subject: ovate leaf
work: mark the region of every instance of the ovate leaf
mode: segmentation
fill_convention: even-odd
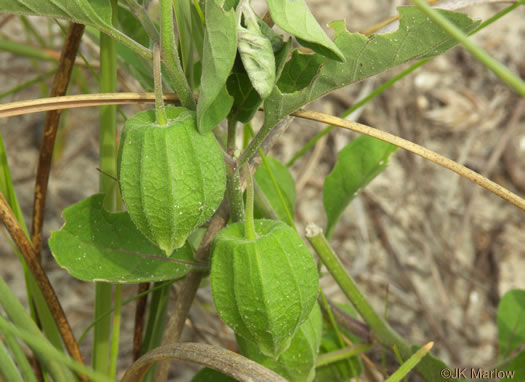
[[[353,141],[339,152],[337,161],[333,170],[325,179],[323,191],[323,195],[324,207],[328,218],[326,231],[328,237],[330,237],[342,213],[347,206],[358,194],[361,190],[386,168],[389,156],[398,148],[395,146],[368,136],[361,136]]]
[[[25,15],[35,15],[66,19],[72,21],[83,24],[92,26],[120,41],[125,44],[144,57],[151,57],[151,51],[136,41],[126,35],[114,27],[111,23],[111,3],[106,0],[4,0],[0,0],[0,12],[4,12]]]
[[[497,317],[498,321],[499,352],[502,356],[506,357],[525,342],[525,290],[511,290],[504,295],[499,304]]]
[[[331,41],[322,28],[314,18],[304,0],[267,0],[268,7],[270,11],[273,21],[281,28],[307,44],[309,48],[319,53],[344,62],[345,57],[339,48]]]
[[[127,212],[115,213],[107,212],[103,207],[104,194],[96,194],[64,210],[65,225],[58,231],[52,232],[49,242],[50,249],[59,265],[67,270],[73,277],[86,281],[105,281],[115,283],[132,283],[167,280],[183,277],[192,266],[183,264],[177,261],[189,263],[193,262],[193,255],[191,250],[187,245],[175,251],[170,258],[166,258],[164,252],[144,237],[131,220]]]
[[[241,19],[239,16],[238,33],[238,49],[244,66],[252,84],[262,99],[266,98],[270,93],[275,83],[275,60],[272,45],[269,39],[264,35],[259,26],[257,18],[248,1],[243,0],[238,10],[244,18],[245,27],[240,23]]]
[[[525,376],[525,350],[522,350],[520,353],[510,360],[506,362],[502,365],[498,366],[500,382],[509,382],[518,380],[524,376]]]
[[[243,123],[247,123],[252,119],[262,102],[261,98],[253,86],[239,58],[237,59],[227,83],[228,92],[234,97],[234,103],[230,114],[237,120]],[[276,78],[279,78],[284,67],[291,48],[291,38],[285,43],[281,44],[280,48],[276,53],[275,57],[276,63]]]
[[[330,24],[335,32],[335,43],[346,58],[345,62],[341,63],[318,56],[312,62],[316,69],[314,74],[310,73],[307,79],[301,79],[301,86],[298,90],[294,84],[298,78],[303,78],[306,74],[290,69],[300,66],[296,60],[305,61],[303,55],[295,54],[285,67],[281,78],[269,97],[265,99],[264,107],[265,113],[264,128],[268,129],[275,125],[279,120],[306,104],[334,90],[384,71],[413,59],[418,59],[438,55],[456,44],[455,40],[439,26],[429,20],[425,14],[417,8],[409,7],[403,7],[398,9],[401,17],[399,29],[395,32],[367,37],[361,34],[348,32],[343,22],[339,21]],[[446,11],[439,12],[465,32],[471,31],[479,24],[463,14]],[[289,73],[285,78],[284,73]]]
[[[226,82],[234,63],[237,49],[237,29],[236,16],[234,10],[226,11],[219,2],[219,0],[205,0],[206,25],[203,50],[202,65],[202,73],[200,85],[200,94],[197,106],[197,123],[199,131],[204,134],[212,129],[227,116],[233,103],[233,99],[226,90]]]
[[[296,195],[295,182],[287,167],[274,158],[268,156],[264,159],[270,168],[268,169],[264,163],[259,166],[254,177],[257,184],[280,219],[286,222],[288,221],[287,208],[293,218],[296,199]],[[279,195],[272,180],[272,175],[283,199],[282,201]],[[255,213],[258,218],[262,216],[256,207]]]

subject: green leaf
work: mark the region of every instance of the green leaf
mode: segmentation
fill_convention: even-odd
[[[345,57],[337,45],[331,41],[322,28],[314,18],[304,0],[267,0],[267,4],[274,22],[285,31],[308,43],[309,47],[319,53],[340,61],[345,61]]]
[[[306,86],[297,90],[294,84],[297,77],[304,78],[304,73],[290,70],[299,64],[295,60],[306,59],[297,53],[287,64],[283,73],[288,71],[289,75],[285,81],[282,77],[264,104],[265,114],[264,129],[270,129],[281,119],[304,105],[334,90],[374,75],[413,59],[419,59],[437,55],[454,46],[456,42],[440,27],[427,19],[427,16],[418,9],[413,7],[403,7],[398,9],[401,17],[399,29],[395,32],[367,37],[361,34],[348,32],[341,21],[331,23],[331,27],[335,30],[335,43],[347,60],[343,63],[327,60],[317,55],[314,60],[317,73],[308,75],[308,81],[302,80],[302,87],[306,81]],[[479,23],[473,21],[463,14],[446,11],[439,11],[446,17],[465,32],[473,30]]]
[[[342,150],[339,152],[337,161],[333,170],[325,179],[323,190],[323,196],[324,206],[328,220],[327,219],[326,237],[330,237],[342,213],[347,206],[358,194],[361,190],[386,168],[389,157],[398,147],[365,135],[355,139]]]
[[[128,212],[114,213],[107,212],[103,207],[104,194],[96,194],[64,210],[65,225],[58,231],[52,232],[49,242],[50,249],[59,265],[67,270],[73,277],[86,281],[105,281],[115,283],[134,283],[174,279],[182,277],[190,270],[191,266],[182,264],[174,261],[192,262],[193,258],[192,250],[187,246],[175,251],[170,258],[166,258],[162,250],[142,235],[130,218]]]
[[[227,83],[228,91],[234,98],[234,103],[231,111],[231,115],[234,119],[244,123],[251,121],[262,102],[262,99],[254,88],[244,68],[240,59],[237,58]],[[291,48],[291,39],[284,43],[276,53],[275,59],[276,61],[276,79],[280,76]]]
[[[79,23],[92,26],[120,41],[145,58],[151,58],[151,51],[139,43],[123,33],[113,26],[111,22],[112,11],[110,2],[106,0],[4,0],[0,0],[0,12],[13,13],[23,15],[34,15],[65,19]]]
[[[509,382],[523,379],[525,375],[525,349],[516,356],[502,365],[498,366],[498,370],[503,373],[504,377],[500,377],[500,382],[507,381]]]
[[[275,188],[268,170],[264,164],[260,165],[255,173],[254,180],[266,197],[279,218],[284,221],[288,221],[287,208],[293,218],[295,208],[296,196],[295,182],[287,167],[282,164],[281,162],[274,158],[267,156],[266,160],[281,192],[284,199],[285,204],[284,206]],[[256,206],[255,211],[256,217],[262,217]]]
[[[198,372],[191,380],[191,382],[236,382],[237,380],[220,372],[210,368],[205,367]]]
[[[307,382],[312,381],[315,375],[315,364],[321,340],[322,326],[322,316],[318,304],[315,305],[307,320],[301,325],[291,341],[289,348],[285,351],[276,359],[267,356],[259,350],[257,346],[249,341],[237,335],[237,341],[243,355],[276,372],[291,382]]]
[[[233,102],[233,97],[229,95],[226,89],[226,82],[235,61],[237,46],[237,29],[236,16],[234,10],[227,11],[219,4],[219,0],[205,0],[206,26],[204,40],[202,63],[202,71],[199,100],[197,106],[197,123],[199,131],[203,134],[210,131],[229,114]]]
[[[243,64],[252,84],[262,99],[266,98],[271,92],[275,82],[276,75],[275,59],[271,42],[263,33],[259,26],[257,18],[248,1],[244,0],[238,9],[244,19],[245,27],[241,24],[241,17],[238,17],[238,48]]]
[[[498,326],[499,348],[499,354],[504,357],[506,357],[525,342],[525,290],[520,290],[516,289],[508,292],[504,295],[499,304],[497,316]]]
[[[321,66],[325,59],[318,55],[300,53],[297,49],[292,54],[292,59],[284,66],[277,85],[279,89],[285,93],[291,93],[300,91],[310,86],[319,73]]]
[[[315,304],[318,292],[318,276],[315,263],[310,253],[296,231],[281,221],[265,220],[255,220],[256,240],[245,239],[244,223],[235,223],[222,230],[215,239],[212,250],[211,287],[214,301],[217,311],[223,320],[240,336],[256,344],[263,353],[271,357],[276,357],[287,349],[293,336],[302,323],[306,321]]]
[[[117,47],[117,52],[119,59],[119,64],[123,66],[140,84],[146,91],[154,91],[151,60],[146,60],[133,50],[126,45],[118,42]],[[125,33],[136,41],[145,46],[149,46],[150,40],[141,23],[133,14],[123,7],[119,7],[118,16],[121,27],[124,33]]]
[[[193,51],[192,38],[193,34],[192,27],[193,26],[191,12],[192,5],[191,0],[179,0],[174,2],[174,10],[178,33],[178,40],[180,47],[182,66],[188,80],[189,82],[193,76],[192,72],[193,68]]]

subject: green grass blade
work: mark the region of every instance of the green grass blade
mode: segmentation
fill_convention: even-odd
[[[434,342],[430,342],[425,345],[415,353],[405,362],[401,365],[397,371],[388,378],[385,382],[398,382],[408,374],[422,359],[430,350],[433,346]]]
[[[14,359],[19,367],[20,373],[23,379],[22,380],[26,382],[37,382],[33,369],[30,364],[20,345],[14,336],[8,333],[3,333],[4,338],[7,345],[11,351]],[[12,381],[9,377],[5,376],[7,381]],[[0,362],[0,370],[3,370],[3,366]]]
[[[11,357],[6,347],[2,341],[0,341],[0,374],[3,375],[6,381],[23,382],[23,380],[17,368],[15,363]]]
[[[52,347],[42,333],[35,323],[1,277],[0,280],[0,303],[7,315],[12,322],[16,322],[18,327],[29,337],[40,343],[45,343]],[[54,379],[56,381],[66,381],[71,380],[72,376],[69,371],[61,364],[49,358],[46,352],[40,352],[37,348],[34,353]],[[0,321],[4,322],[4,326],[10,324],[0,315]],[[0,331],[4,333],[4,327],[0,327]],[[56,348],[53,348],[55,352],[60,353]]]
[[[116,178],[116,106],[104,106],[100,108],[99,145],[99,166],[102,171],[99,180],[99,190],[105,194],[104,207],[109,211],[113,211],[115,207],[115,183],[111,176]],[[116,92],[117,66],[116,41],[106,34],[100,33],[100,86],[101,92]],[[94,369],[105,374],[109,371],[111,321],[109,316],[98,321],[94,330],[93,356],[92,363]],[[112,284],[97,281],[95,285],[95,320],[111,306],[112,301]],[[116,0],[111,0],[112,18],[111,22],[115,23],[118,17],[117,13],[118,7]]]
[[[0,331],[8,333],[20,338],[30,346],[34,350],[42,354],[45,354],[48,360],[52,360],[53,362],[70,368],[76,372],[87,376],[95,382],[113,382],[111,379],[75,361],[57,350],[52,345],[48,343],[42,338],[35,337],[35,335],[27,332],[20,328],[10,323],[0,316]],[[69,382],[75,379],[71,374],[68,378],[59,378],[53,380],[57,382],[60,381]]]
[[[413,0],[414,3],[431,19],[440,26],[462,45],[468,51],[486,67],[492,71],[504,82],[512,89],[522,97],[525,97],[525,82],[498,61],[490,56],[487,52],[478,46],[469,39],[467,35],[432,8],[423,0]]]

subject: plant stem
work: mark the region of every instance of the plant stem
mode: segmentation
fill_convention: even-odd
[[[163,100],[162,79],[161,67],[160,50],[158,44],[155,44],[153,50],[153,72],[155,96],[155,108],[156,110],[157,124],[162,125],[167,125],[168,121]]]
[[[236,135],[237,127],[237,120],[229,117],[228,120],[227,144],[226,152],[231,156],[233,156],[235,152]]]
[[[119,350],[120,332],[121,315],[122,297],[122,285],[118,283],[115,287],[114,305],[113,328],[111,350],[110,365],[109,377],[114,381],[116,377],[117,367],[117,362]]]
[[[161,18],[161,48],[164,61],[166,65],[167,72],[172,81],[176,92],[180,99],[182,105],[187,108],[193,110],[195,109],[195,103],[191,89],[188,83],[181,65],[174,33],[173,11],[172,0],[160,0]]]
[[[374,310],[362,294],[355,282],[347,272],[335,253],[334,253],[321,229],[315,225],[311,224],[307,227],[306,237],[343,292],[352,303],[361,316],[369,326],[373,337],[377,339],[380,343],[389,348],[395,344],[403,355],[409,353],[410,357],[410,347]]]
[[[244,221],[245,217],[244,212],[243,193],[241,185],[240,173],[237,161],[233,166],[227,166],[227,193],[229,198],[230,208],[230,213],[232,222],[237,222]]]
[[[247,239],[251,241],[256,240],[256,233],[254,225],[254,190],[252,174],[248,165],[244,166],[245,172],[245,176],[247,184],[246,191],[246,205],[245,228],[245,234]]]
[[[502,64],[488,54],[469,39],[468,36],[437,11],[433,9],[423,0],[412,0],[427,16],[440,26],[462,45],[467,50],[485,66],[492,71],[504,82],[517,93],[522,97],[525,97],[525,83],[521,79]]]
[[[99,146],[99,167],[102,171],[99,177],[99,190],[105,194],[104,208],[109,211],[113,211],[115,207],[115,181],[103,173],[116,177],[116,106],[110,105],[100,107]],[[111,316],[106,316],[98,320],[107,310],[111,309],[112,299],[112,285],[104,282],[96,282],[95,289],[95,306],[94,319],[98,321],[94,329],[93,355],[92,364],[94,369],[104,374],[108,373],[110,350]],[[100,33],[100,86],[101,92],[116,92],[117,70],[116,41],[106,34]],[[118,9],[117,0],[111,0],[113,22],[115,23]]]

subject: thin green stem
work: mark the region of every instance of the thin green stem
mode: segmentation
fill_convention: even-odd
[[[99,142],[99,166],[101,173],[99,180],[99,190],[105,194],[104,207],[109,211],[113,211],[115,207],[115,182],[105,174],[116,177],[116,106],[101,106],[100,111]],[[94,330],[93,355],[92,364],[94,369],[105,374],[109,372],[111,321],[109,315],[103,319],[97,320],[112,304],[112,284],[97,281],[95,288],[95,309],[94,316],[97,321]],[[116,41],[106,34],[100,33],[100,86],[101,92],[115,92],[117,80],[117,64]],[[117,0],[111,0],[113,22],[117,21]]]
[[[243,192],[242,190],[240,176],[240,172],[236,162],[233,166],[227,166],[227,193],[229,198],[230,208],[230,214],[232,222],[237,222],[244,221],[244,213]]]
[[[114,304],[113,329],[112,336],[111,352],[110,361],[110,368],[109,375],[112,380],[115,380],[117,371],[117,363],[119,350],[120,332],[121,315],[122,297],[122,284],[115,285]]]
[[[18,328],[37,342],[50,344],[36,324],[28,314],[20,302],[5,282],[0,276],[0,305],[11,322],[16,322]],[[67,376],[69,372],[63,365],[48,357],[46,353],[43,353],[36,350],[35,355],[47,371],[52,376],[54,380],[61,381],[67,381]],[[6,325],[10,325],[1,314],[0,319]],[[0,327],[0,333],[3,333],[3,328]],[[55,351],[60,352],[63,356],[63,353],[55,349]]]
[[[162,82],[160,51],[158,44],[155,44],[153,50],[153,64],[154,80],[155,102],[156,115],[157,119],[157,124],[162,125],[167,125],[168,121],[165,109],[163,97]]]
[[[287,220],[288,220],[288,224],[296,230],[297,230],[292,213],[289,208],[287,204],[279,186],[276,180],[272,170],[268,162],[264,153],[259,148],[259,153],[261,157],[263,164],[267,171],[273,186],[274,190],[278,197],[282,207],[285,211]]]
[[[195,107],[195,103],[192,92],[181,65],[174,33],[173,11],[172,0],[160,0],[161,18],[161,48],[168,75],[172,81],[175,90],[183,106],[194,111]]]
[[[342,337],[341,333],[337,324],[331,308],[322,289],[320,288],[319,298],[323,307],[324,311],[328,317],[328,321],[330,325],[336,334],[336,336],[340,349],[345,349],[346,345]],[[356,375],[353,364],[349,359],[348,365],[352,375]],[[317,362],[316,367],[320,366]],[[336,361],[331,361],[334,362]]]
[[[408,381],[407,374],[421,361],[430,350],[433,346],[433,342],[430,342],[424,346],[412,355],[410,357],[407,361],[403,363],[397,371],[388,378],[385,382],[399,382],[403,378]]]
[[[167,316],[167,311],[171,284],[164,286],[155,292],[153,293],[150,305],[150,309],[145,337],[144,337],[142,353],[146,353],[151,350],[161,345],[161,343]],[[145,382],[153,380],[156,367],[152,367],[147,373],[143,380]]]
[[[343,292],[351,302],[362,317],[370,327],[372,336],[385,346],[390,347],[396,344],[403,355],[410,351],[410,347],[374,310],[365,298],[352,278],[347,272],[330,245],[320,228],[314,225],[307,226],[307,238],[314,249]]]
[[[4,98],[5,97],[18,92],[36,83],[38,83],[54,75],[55,71],[56,70],[52,70],[45,73],[39,75],[32,79],[14,87],[4,92],[0,93],[0,99]]]
[[[233,118],[228,118],[228,122],[227,141],[227,153],[231,156],[233,156],[235,152],[236,137],[237,127],[237,120]]]
[[[24,382],[18,370],[14,361],[11,357],[3,341],[0,341],[0,366],[1,374],[5,377],[7,381],[20,382]]]
[[[250,169],[248,165],[244,166],[245,172],[245,176],[247,184],[246,193],[246,205],[245,228],[245,234],[247,239],[252,241],[256,240],[256,233],[254,223],[254,189],[253,180]]]
[[[525,83],[521,79],[502,64],[488,54],[469,39],[468,36],[437,11],[433,9],[424,0],[412,0],[427,16],[440,26],[462,45],[467,50],[485,66],[496,74],[500,79],[521,96],[525,98]]]
[[[127,299],[122,302],[122,307],[138,299],[143,296],[161,288],[166,285],[170,285],[173,283],[173,279],[166,282],[160,283],[156,286],[141,293],[131,297]],[[83,341],[91,329],[95,326],[97,321],[93,321],[88,326],[81,335],[78,340],[79,346]],[[114,312],[114,308],[111,308],[98,318],[102,319],[107,316]]]
[[[9,348],[12,354],[14,359],[18,365],[24,382],[37,382],[37,380],[34,371],[29,362],[25,354],[20,345],[16,339],[13,335],[6,333],[2,333],[6,344]],[[7,382],[12,380],[5,375]]]
[[[373,346],[370,344],[363,344],[365,345],[347,347],[334,352],[326,353],[318,357],[315,366],[316,368],[324,366],[356,356],[369,350]]]

